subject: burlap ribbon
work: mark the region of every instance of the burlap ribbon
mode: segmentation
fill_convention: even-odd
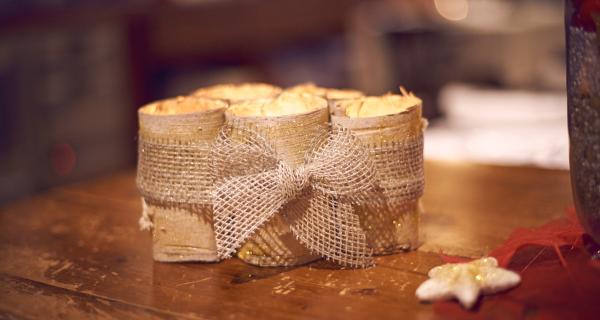
[[[217,252],[220,258],[228,258],[262,225],[281,211],[294,234],[310,250],[326,258],[347,266],[362,267],[372,265],[372,249],[367,245],[365,233],[361,227],[353,206],[364,201],[364,195],[375,188],[375,170],[368,151],[349,130],[336,127],[329,133],[319,137],[311,151],[306,154],[304,164],[294,169],[279,159],[271,144],[252,130],[241,129],[226,125],[218,136],[211,150],[212,168],[216,181],[212,195]]]
[[[219,131],[224,121],[223,109],[216,109],[203,112],[162,116],[140,113],[140,131],[138,145],[138,161],[136,182],[141,195],[148,201],[162,204],[193,205],[210,206],[210,192],[212,185],[212,176],[209,170],[209,157],[211,143]]]

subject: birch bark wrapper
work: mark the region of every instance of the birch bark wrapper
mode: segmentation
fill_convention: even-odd
[[[317,104],[316,109],[307,113],[271,117],[261,116],[239,116],[230,110],[226,114],[226,122],[236,129],[245,129],[253,131],[271,142],[279,158],[293,169],[303,163],[305,154],[309,151],[315,138],[328,130],[328,114],[326,101],[317,97],[312,97],[313,103]],[[295,237],[286,221],[282,217],[285,212],[277,214],[260,228],[238,251],[238,257],[248,263],[261,266],[290,266],[303,264],[316,260],[320,257],[313,254],[301,243]],[[257,106],[269,103],[269,101],[255,101]]]
[[[218,261],[214,236],[210,198],[210,192],[212,185],[208,160],[209,148],[224,122],[224,112],[228,104],[222,101],[191,97],[170,99],[150,104],[139,109],[138,113],[140,126],[139,139],[137,182],[138,188],[143,197],[144,211],[141,222],[151,223],[153,240],[153,256],[155,260],[168,262],[189,261]]]
[[[375,163],[377,182],[381,189],[371,194],[371,201],[358,207],[357,212],[359,216],[369,244],[377,255],[394,253],[415,248],[418,244],[418,228],[420,212],[419,199],[422,195],[424,186],[423,151],[423,137],[424,121],[421,116],[421,103],[419,102],[401,112],[382,116],[351,118],[345,115],[332,115],[332,125],[339,125],[352,131],[370,151],[371,156]],[[362,103],[362,99],[357,99],[337,102],[336,110],[344,110],[352,104]]]

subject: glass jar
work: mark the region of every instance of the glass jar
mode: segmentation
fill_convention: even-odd
[[[575,204],[579,219],[587,232],[596,242],[600,244],[600,0],[566,0],[565,25],[567,45],[567,80],[568,102],[568,116],[570,147],[570,164],[573,193]]]

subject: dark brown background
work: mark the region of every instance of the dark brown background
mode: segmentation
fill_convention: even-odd
[[[9,0],[0,2],[0,204],[25,196],[58,184],[99,176],[134,165],[136,148],[136,108],[149,101],[188,92],[200,86],[225,82],[264,81],[284,86],[310,80],[324,86],[353,87],[371,94],[380,94],[403,85],[424,99],[425,115],[431,119],[438,116],[437,93],[444,84],[457,81],[502,88],[537,90],[563,90],[564,62],[562,26],[562,0],[503,1],[510,21],[486,30],[454,24],[437,13],[434,0],[378,1],[352,0],[109,0]],[[472,6],[470,16],[489,20],[490,13]]]

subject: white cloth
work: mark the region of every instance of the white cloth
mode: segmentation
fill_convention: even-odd
[[[462,161],[478,163],[508,165],[530,165],[548,168],[569,169],[568,157],[567,101],[565,92],[553,93],[481,89],[457,84],[445,87],[440,95],[440,105],[446,117],[442,120],[434,122],[425,133],[425,158],[452,161]]]

